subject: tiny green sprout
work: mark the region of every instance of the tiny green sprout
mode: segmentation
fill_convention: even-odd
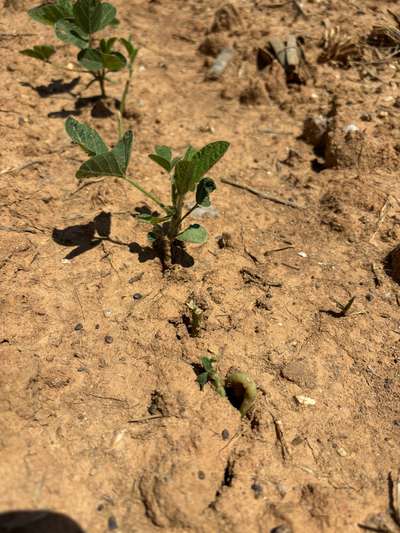
[[[207,382],[211,382],[215,389],[218,394],[223,397],[226,397],[226,393],[223,384],[220,377],[218,373],[214,367],[215,359],[206,357],[204,357],[201,359],[204,370],[205,371],[198,375],[197,380],[201,390]]]
[[[198,337],[200,334],[203,316],[203,310],[197,305],[193,299],[192,299],[186,304],[191,313],[189,329],[190,329],[190,336],[194,337]]]
[[[222,157],[229,147],[229,143],[224,141],[218,141],[208,144],[198,151],[190,145],[183,156],[172,158],[172,151],[170,147],[164,146],[157,146],[154,153],[148,156],[170,174],[171,193],[170,203],[166,204],[155,195],[147,191],[136,181],[129,177],[127,172],[132,150],[133,136],[132,131],[126,131],[112,149],[108,147],[97,131],[69,116],[65,124],[66,131],[74,143],[79,145],[91,158],[82,164],[76,173],[78,179],[93,177],[113,176],[121,179],[129,183],[140,191],[163,211],[162,215],[140,214],[137,218],[143,222],[153,225],[148,237],[154,248],[162,252],[162,260],[166,269],[172,265],[172,253],[176,242],[202,244],[207,241],[208,234],[205,228],[198,224],[192,224],[182,229],[182,222],[199,206],[210,206],[210,195],[216,188],[214,181],[208,177],[203,177]],[[184,204],[186,195],[191,192],[195,193],[195,200],[194,205],[184,213]]]
[[[34,21],[53,27],[57,38],[63,42],[74,46],[78,49],[74,68],[70,69],[66,66],[55,63],[52,59],[57,50],[51,45],[37,45],[32,48],[20,51],[21,54],[40,60],[62,70],[89,74],[92,78],[86,86],[86,89],[94,83],[98,82],[102,99],[106,96],[106,81],[110,81],[109,74],[127,68],[128,72],[128,81],[125,87],[120,109],[123,114],[126,97],[126,93],[129,88],[133,65],[138,51],[133,45],[131,39],[111,37],[95,41],[94,35],[109,26],[114,27],[119,23],[116,17],[116,8],[109,3],[98,0],[57,0],[52,3],[45,3],[29,10],[28,14]],[[121,45],[124,53],[114,48],[117,43]]]
[[[204,371],[198,375],[197,380],[201,390],[207,382],[211,382],[218,394],[223,397],[227,397],[234,407],[238,409],[243,418],[255,403],[257,392],[257,387],[255,383],[246,373],[234,370],[228,374],[224,384],[214,367],[215,359],[204,357],[201,359]]]

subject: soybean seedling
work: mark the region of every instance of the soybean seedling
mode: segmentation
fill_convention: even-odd
[[[97,131],[69,116],[65,124],[66,130],[72,141],[80,146],[91,158],[82,164],[76,173],[78,180],[93,177],[113,176],[128,182],[156,204],[164,213],[160,215],[146,214],[138,214],[138,219],[153,226],[148,237],[154,248],[160,252],[164,267],[169,268],[172,264],[174,245],[178,240],[181,244],[190,243],[201,244],[207,241],[208,234],[205,228],[198,224],[192,224],[184,228],[181,227],[186,218],[199,206],[206,207],[211,206],[210,195],[216,188],[214,181],[204,175],[222,158],[230,144],[225,141],[218,141],[208,144],[199,150],[189,147],[183,156],[172,158],[172,149],[166,146],[157,146],[154,153],[148,156],[169,173],[171,192],[170,202],[166,204],[155,195],[147,191],[135,180],[128,176],[127,172],[132,150],[133,136],[132,130],[126,132],[112,149],[108,147]],[[185,198],[188,193],[194,193],[195,201],[191,208],[184,213]]]
[[[101,98],[106,98],[106,81],[110,81],[109,74],[127,68],[128,72],[128,82],[126,86],[126,93],[129,88],[133,65],[138,51],[133,45],[130,39],[112,37],[95,42],[94,35],[109,26],[115,27],[118,23],[116,16],[116,8],[109,3],[98,0],[78,0],[74,2],[70,0],[57,0],[53,3],[46,3],[29,10],[28,14],[34,21],[53,27],[57,38],[65,43],[74,45],[78,49],[76,59],[76,68],[70,69],[65,65],[51,61],[56,51],[53,45],[36,45],[19,53],[42,61],[62,70],[89,74],[92,78],[86,86],[86,89],[95,82],[99,85]],[[126,55],[114,49],[117,43],[121,43]],[[120,108],[122,114],[124,110],[126,96],[125,89]]]
[[[246,373],[234,370],[229,372],[224,383],[217,372],[214,367],[215,359],[204,357],[201,359],[204,371],[197,376],[197,381],[202,389],[207,382],[211,382],[218,394],[223,397],[228,397],[229,401],[240,411],[242,417],[244,417],[255,403],[257,391],[257,387],[254,382]]]

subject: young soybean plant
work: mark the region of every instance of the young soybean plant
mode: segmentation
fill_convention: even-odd
[[[79,179],[92,177],[113,176],[126,181],[139,190],[150,199],[163,211],[163,215],[142,214],[137,216],[141,220],[153,226],[148,235],[150,241],[155,249],[160,250],[165,268],[171,268],[175,242],[201,244],[207,241],[208,234],[205,228],[198,224],[192,224],[182,229],[183,222],[198,206],[207,207],[211,206],[210,195],[216,188],[214,181],[205,175],[222,157],[229,147],[229,143],[225,141],[219,141],[208,144],[198,151],[190,145],[183,156],[173,158],[171,148],[166,146],[157,146],[154,153],[148,156],[170,174],[171,196],[169,203],[165,203],[153,194],[147,191],[137,182],[128,176],[127,171],[131,155],[133,136],[132,131],[127,131],[112,149],[107,146],[101,137],[95,130],[69,116],[65,124],[66,130],[72,141],[80,146],[91,158],[82,164],[75,175]],[[184,207],[185,199],[188,193],[194,193],[195,201],[192,207],[184,213]]]
[[[57,0],[53,3],[46,3],[28,11],[29,16],[35,21],[46,25],[53,26],[57,37],[62,41],[77,47],[77,64],[82,67],[74,70],[78,72],[90,74],[93,79],[87,84],[86,88],[97,82],[100,88],[101,98],[106,97],[105,81],[110,81],[108,77],[109,73],[119,71],[127,67],[129,74],[129,84],[132,73],[132,67],[138,51],[132,44],[130,39],[118,38],[100,39],[98,46],[94,46],[94,35],[108,26],[118,26],[115,7],[109,3],[98,0],[78,0],[74,2],[70,0]],[[60,65],[51,61],[52,56],[57,52],[52,45],[39,45],[29,49],[21,50],[21,54],[43,61],[60,69],[70,70],[64,65]],[[127,57],[113,48],[119,41],[125,49]]]

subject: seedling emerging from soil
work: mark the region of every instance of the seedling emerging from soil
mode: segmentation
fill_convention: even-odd
[[[129,76],[128,89],[132,73],[132,69],[138,50],[132,44],[131,40],[114,37],[100,40],[95,47],[94,35],[109,26],[118,26],[115,7],[109,3],[98,0],[78,0],[74,2],[70,0],[57,0],[53,3],[46,3],[28,11],[29,16],[35,21],[46,25],[53,26],[57,37],[62,41],[78,48],[76,69],[70,69],[65,65],[60,65],[51,61],[52,56],[57,52],[52,45],[41,45],[20,51],[22,54],[45,62],[63,70],[91,74],[92,80],[87,84],[86,89],[95,82],[99,83],[101,97],[106,98],[106,81],[110,81],[108,77],[109,73],[119,71],[127,67]],[[118,41],[125,48],[126,56],[114,48]],[[126,93],[120,106],[125,105]],[[122,114],[124,109],[120,109]]]
[[[237,371],[230,372],[227,376],[224,384],[214,367],[215,359],[204,357],[201,359],[204,371],[197,376],[197,381],[202,389],[207,382],[211,382],[218,394],[223,397],[227,397],[230,401],[240,412],[243,418],[253,405],[256,399],[257,387],[253,380],[245,373]]]
[[[208,234],[205,228],[198,224],[192,224],[182,230],[182,222],[199,206],[206,207],[210,206],[210,195],[216,188],[214,181],[208,177],[204,177],[205,173],[218,162],[228,149],[230,143],[223,141],[219,141],[208,144],[198,151],[190,145],[182,157],[172,158],[172,149],[166,146],[157,146],[154,153],[148,156],[170,174],[171,190],[171,198],[170,205],[166,204],[153,194],[147,191],[137,182],[129,177],[127,171],[130,159],[133,139],[133,131],[128,131],[122,136],[114,147],[110,149],[95,130],[69,116],[65,124],[66,130],[72,141],[80,146],[91,158],[82,164],[75,175],[79,179],[94,177],[112,176],[125,180],[154,202],[164,212],[161,216],[146,213],[138,215],[139,219],[154,226],[147,236],[154,248],[160,252],[165,268],[171,267],[175,242],[179,241],[183,246],[186,242],[200,244],[206,242]],[[193,205],[187,212],[183,214],[185,197],[190,192],[195,193],[195,201]]]
[[[189,330],[190,336],[194,337],[198,337],[200,334],[203,316],[203,310],[197,305],[193,299],[186,304],[191,313],[189,326]]]

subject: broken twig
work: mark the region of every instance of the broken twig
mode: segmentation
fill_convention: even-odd
[[[257,196],[275,203],[295,208],[301,209],[302,207],[297,204],[293,202],[276,197],[266,194],[253,188],[235,181],[225,178],[221,178],[221,182],[225,183],[243,190],[245,190]]]

